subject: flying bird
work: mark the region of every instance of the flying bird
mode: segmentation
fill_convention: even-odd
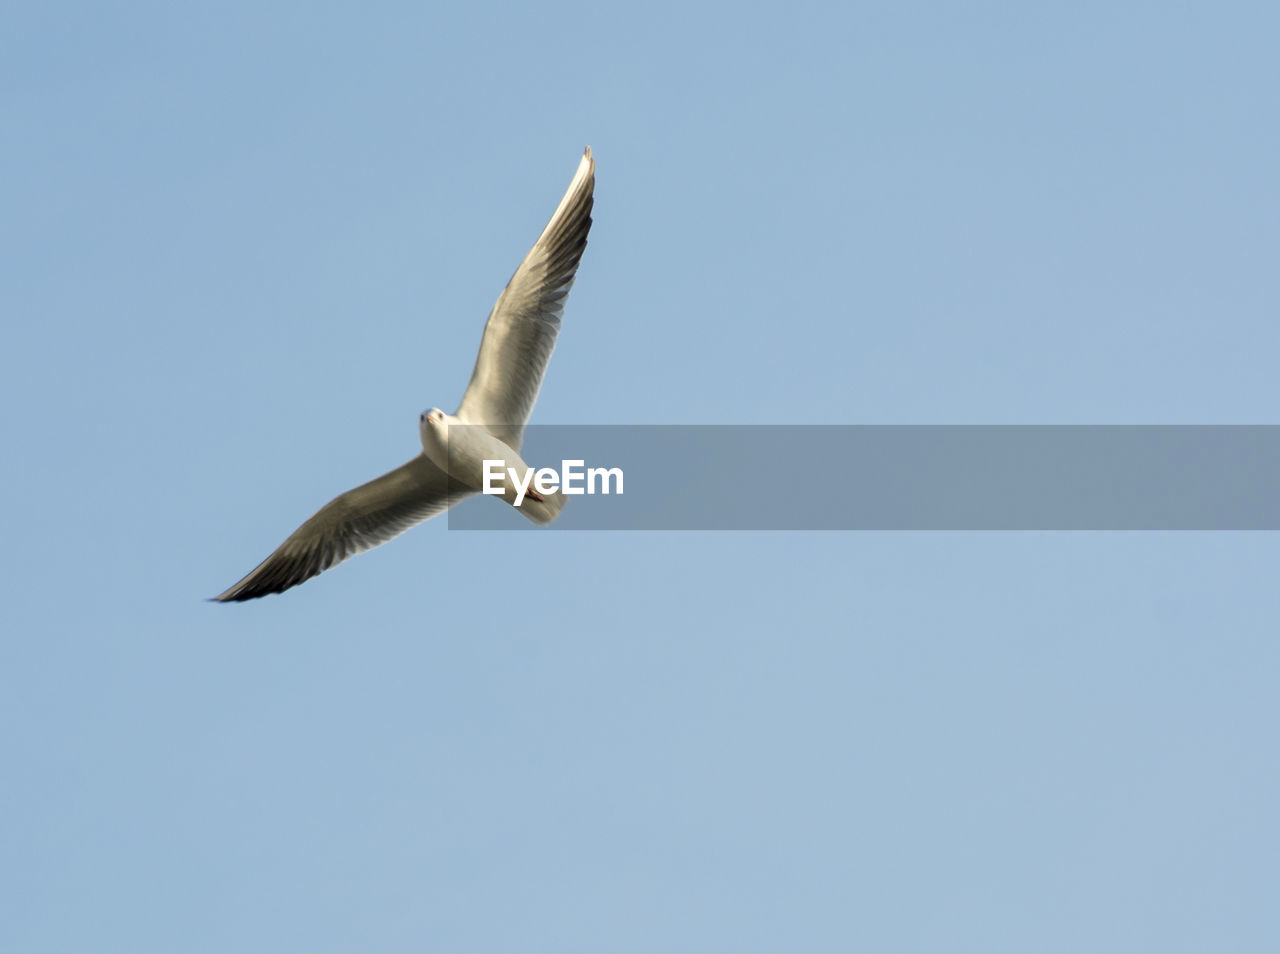
[[[502,460],[503,474],[522,475],[530,469],[519,456],[524,428],[531,414],[561,323],[564,306],[582,256],[592,222],[594,163],[589,146],[551,219],[502,292],[489,315],[470,382],[454,415],[432,408],[418,416],[422,451],[403,465],[332,500],[298,528],[270,556],[244,578],[213,599],[220,602],[242,601],[285,591],[359,553],[386,542],[482,489],[482,460]],[[539,493],[530,489],[517,509],[538,524],[552,521],[565,503],[561,492]],[[517,491],[506,481],[503,499],[515,505]]]

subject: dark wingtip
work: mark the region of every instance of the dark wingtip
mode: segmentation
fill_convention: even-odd
[[[215,597],[208,598],[204,601],[218,603],[241,602],[280,592],[295,584],[274,587],[260,583],[253,586],[247,585],[256,574],[256,572]]]

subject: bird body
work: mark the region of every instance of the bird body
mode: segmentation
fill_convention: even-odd
[[[452,478],[468,492],[484,491],[486,469],[502,476],[502,492],[498,496],[536,524],[550,523],[563,507],[566,497],[558,491],[541,492],[534,485],[534,471],[515,450],[480,425],[468,424],[456,416],[433,409],[420,416],[420,429],[424,453],[430,461]]]

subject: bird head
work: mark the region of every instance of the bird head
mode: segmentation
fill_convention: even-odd
[[[447,447],[448,419],[451,417],[436,407],[421,413],[419,419],[420,437],[424,451],[428,457],[439,466],[444,466],[442,462],[446,461],[448,456]]]

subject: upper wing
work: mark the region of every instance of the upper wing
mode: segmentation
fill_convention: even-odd
[[[574,280],[592,221],[594,162],[588,147],[570,184],[552,218],[499,297],[487,321],[477,361],[469,384],[456,413],[465,421],[481,425],[513,449],[519,450],[524,426],[532,411],[558,332],[566,298]]]
[[[463,499],[468,494],[455,487],[451,492],[449,478],[422,453],[404,465],[332,500],[302,525],[250,574],[214,599],[218,601],[242,601],[285,590],[307,580],[351,556],[380,545]]]

